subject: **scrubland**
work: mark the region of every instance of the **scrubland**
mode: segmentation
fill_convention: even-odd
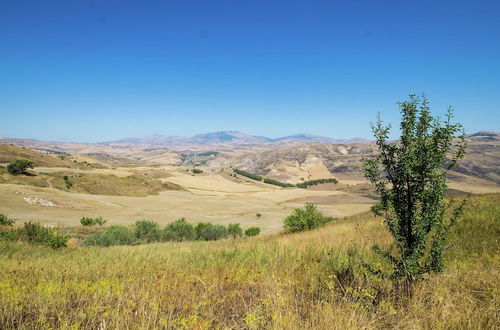
[[[368,249],[374,243],[387,247],[392,243],[381,219],[366,213],[337,220],[323,228],[302,233],[265,235],[260,237],[212,242],[163,243],[103,248],[75,246],[57,250],[20,243],[0,242],[0,328],[51,328],[100,329],[173,328],[198,329],[210,328],[349,329],[403,328],[464,329],[491,329],[500,327],[500,250],[500,193],[472,197],[461,221],[454,229],[451,248],[447,249],[447,269],[442,273],[417,284],[411,298],[400,292],[390,282],[374,277],[365,270],[363,263],[381,263]]]

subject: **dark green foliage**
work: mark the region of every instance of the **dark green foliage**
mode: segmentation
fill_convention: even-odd
[[[73,186],[73,183],[70,181],[68,176],[66,174],[63,178],[66,186],[68,190],[69,189]]]
[[[99,225],[103,225],[108,221],[101,217],[92,218],[90,217],[83,217],[80,219],[80,223],[84,226],[88,226]]]
[[[228,233],[226,227],[222,225],[208,223],[200,222],[195,226],[196,236],[196,240],[206,240],[204,241],[217,240],[222,239],[227,237]]]
[[[136,238],[133,231],[127,227],[118,225],[112,225],[102,232],[96,233],[87,237],[84,241],[84,245],[91,246],[102,246],[125,245],[129,245],[134,243]]]
[[[262,214],[260,213],[256,213],[256,217],[259,218],[263,217],[262,216]]]
[[[192,173],[197,174],[199,174],[203,173],[203,170],[198,169],[194,168],[193,170],[192,168]]]
[[[237,174],[244,176],[257,181],[261,181],[264,179],[261,176],[250,173],[242,170],[234,169],[233,171]]]
[[[0,226],[12,226],[15,222],[15,220],[10,218],[5,214],[0,214]]]
[[[296,185],[299,188],[306,188],[309,186],[315,185],[328,183],[332,183],[337,184],[338,182],[338,180],[334,178],[329,178],[331,179],[320,179],[307,181],[300,183]]]
[[[243,235],[243,231],[239,223],[235,223],[237,224],[229,224],[227,228],[228,235],[234,238],[235,240],[237,237],[241,237]]]
[[[308,230],[320,227],[333,220],[333,218],[324,216],[320,211],[318,211],[315,205],[308,202],[303,209],[297,207],[292,214],[285,218],[284,223],[284,227],[285,231],[290,232],[297,232],[301,231]]]
[[[375,245],[372,250],[392,265],[392,272],[386,273],[367,265],[371,271],[383,277],[387,277],[397,282],[404,280],[406,284],[422,279],[424,274],[441,272],[444,268],[443,256],[447,243],[450,229],[461,215],[465,200],[451,211],[444,199],[447,186],[447,174],[464,155],[466,146],[464,132],[454,140],[462,129],[461,124],[451,124],[452,110],[448,109],[446,120],[442,122],[431,116],[427,100],[411,95],[409,100],[399,104],[402,116],[400,127],[402,136],[398,141],[390,142],[389,137],[390,126],[383,126],[379,116],[377,123],[372,128],[378,149],[378,153],[364,160],[365,175],[375,187],[375,191],[380,197],[380,202],[373,207],[375,214],[384,216],[386,226],[394,239],[394,249],[386,251]]]
[[[251,227],[245,230],[245,235],[250,237],[252,236],[256,236],[261,233],[259,232],[261,231],[259,227]]]
[[[185,218],[181,218],[167,225],[161,232],[161,239],[164,241],[188,241],[196,239],[196,233],[193,225],[187,222]]]
[[[27,160],[17,160],[7,165],[7,170],[10,174],[15,175],[21,174],[25,173],[26,169],[31,168],[33,168],[33,164],[31,161]]]
[[[140,220],[135,223],[133,227],[133,231],[135,236],[139,241],[148,243],[152,242],[159,241],[160,237],[160,228],[157,222],[146,220]]]
[[[292,184],[281,182],[280,181],[269,178],[264,178],[264,183],[270,184],[282,187],[294,187],[294,185]]]
[[[0,239],[12,241],[24,241],[33,244],[41,244],[49,246],[55,248],[65,247],[69,238],[69,236],[62,233],[54,229],[42,227],[39,223],[35,222],[25,222],[23,227],[15,229],[4,231],[0,231]]]

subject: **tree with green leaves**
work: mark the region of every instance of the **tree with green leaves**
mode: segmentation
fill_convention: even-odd
[[[384,222],[393,239],[393,248],[385,251],[376,245],[372,247],[373,251],[387,261],[391,266],[391,271],[387,272],[366,265],[372,272],[382,277],[389,278],[398,284],[402,284],[411,291],[411,284],[424,278],[425,274],[438,273],[444,270],[443,256],[447,246],[450,229],[460,217],[467,198],[455,207],[445,200],[448,174],[464,156],[466,147],[465,136],[461,124],[452,123],[453,111],[449,107],[445,121],[431,115],[427,99],[410,94],[409,100],[399,103],[402,118],[400,126],[401,136],[397,141],[389,141],[390,125],[385,126],[379,116],[376,124],[371,124],[378,151],[370,157],[363,160],[365,176],[374,186],[376,193],[380,196],[380,200],[372,209],[376,215],[384,217]]]
[[[228,234],[230,236],[234,238],[232,239],[237,239],[235,238],[240,237],[243,235],[243,231],[239,223],[234,223],[236,224],[229,224],[227,228]]]
[[[24,174],[28,168],[33,168],[33,164],[31,161],[27,160],[17,160],[15,161],[10,163],[7,167],[7,171],[11,174],[13,175]]]

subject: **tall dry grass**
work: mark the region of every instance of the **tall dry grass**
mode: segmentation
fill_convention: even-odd
[[[462,220],[455,230],[454,239],[460,242],[449,251],[446,272],[418,284],[411,299],[403,297],[388,282],[370,276],[361,265],[362,261],[378,262],[369,251],[369,245],[373,243],[389,246],[391,241],[380,220],[367,213],[340,220],[322,229],[298,234],[276,235],[232,241],[171,243],[103,248],[76,247],[57,250],[18,243],[0,243],[0,329],[18,328],[41,329],[49,328],[102,329],[171,328],[198,329],[208,328],[345,329],[407,328],[412,329],[491,329],[500,327],[499,274],[500,194],[473,197]]]

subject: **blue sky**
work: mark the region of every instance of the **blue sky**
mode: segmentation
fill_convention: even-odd
[[[188,136],[209,131],[237,130],[256,135],[275,137],[298,133],[308,133],[340,138],[371,137],[369,125],[380,111],[383,118],[397,125],[399,116],[396,103],[411,93],[426,93],[435,114],[444,114],[447,105],[454,106],[457,120],[471,133],[482,129],[500,131],[500,6],[497,1],[301,1],[175,0],[169,1],[81,0],[75,1],[1,0],[0,8],[0,136],[49,140],[94,142],[124,137],[157,134]]]

